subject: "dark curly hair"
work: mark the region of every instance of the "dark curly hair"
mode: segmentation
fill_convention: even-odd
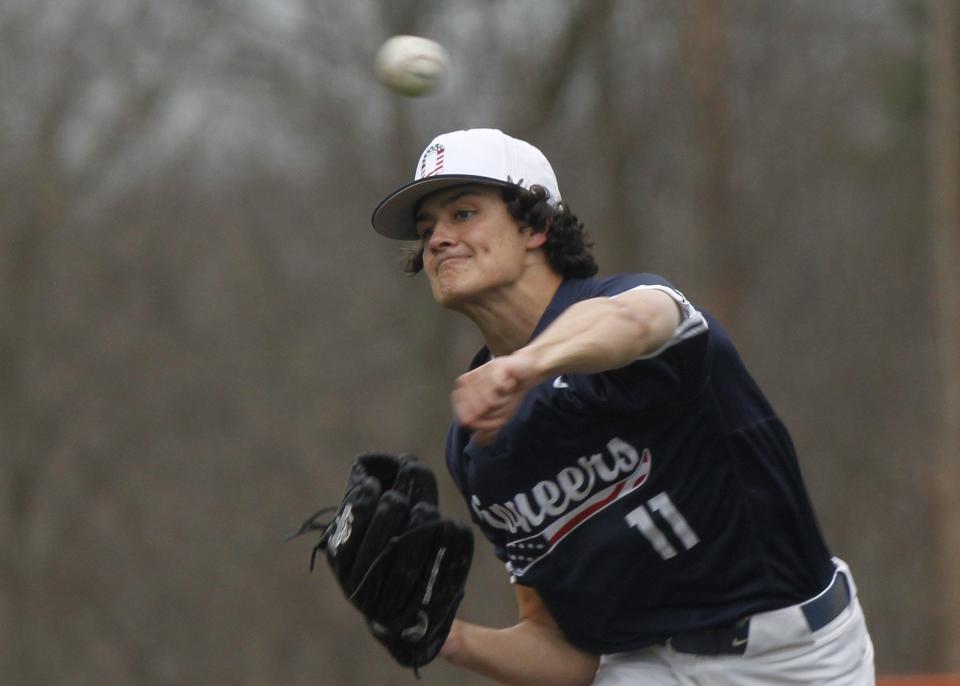
[[[502,189],[502,197],[509,213],[521,226],[529,227],[535,232],[549,231],[543,248],[549,264],[553,270],[565,278],[586,278],[595,275],[599,268],[591,252],[593,243],[587,230],[563,201],[554,206],[548,203],[550,192],[537,184],[528,189],[516,184],[509,184]],[[423,246],[407,252],[404,271],[412,276],[423,270]]]

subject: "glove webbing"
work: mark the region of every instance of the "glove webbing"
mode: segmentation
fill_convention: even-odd
[[[318,511],[306,519],[298,530],[287,536],[284,540],[289,541],[312,531],[321,530],[322,532],[319,540],[312,550],[309,562],[309,571],[314,571],[316,557],[320,551],[325,549],[327,541],[332,533],[333,529],[332,525],[335,520],[331,520],[324,523],[319,523],[315,520],[322,516],[339,510],[338,506],[328,506]]]

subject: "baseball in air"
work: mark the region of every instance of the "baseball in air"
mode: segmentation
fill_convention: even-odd
[[[445,49],[437,42],[422,37],[409,35],[397,35],[386,40],[377,53],[375,65],[379,80],[390,89],[404,96],[415,97],[426,95],[435,90],[444,81],[449,69],[449,57]]]

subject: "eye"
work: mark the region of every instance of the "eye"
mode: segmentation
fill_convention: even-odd
[[[417,227],[417,231],[419,235],[420,242],[425,242],[429,240],[433,233],[433,229],[432,225],[427,227]]]
[[[454,216],[457,220],[462,221],[468,219],[475,214],[475,210],[463,208],[458,209],[454,212]]]

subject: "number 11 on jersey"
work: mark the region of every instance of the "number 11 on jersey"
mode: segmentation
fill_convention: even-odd
[[[644,535],[661,557],[665,560],[676,556],[678,551],[651,516],[651,512],[657,512],[672,531],[677,540],[688,550],[699,542],[699,538],[673,504],[667,493],[661,492],[651,498],[644,504],[627,514],[625,518],[629,525],[636,528]]]

